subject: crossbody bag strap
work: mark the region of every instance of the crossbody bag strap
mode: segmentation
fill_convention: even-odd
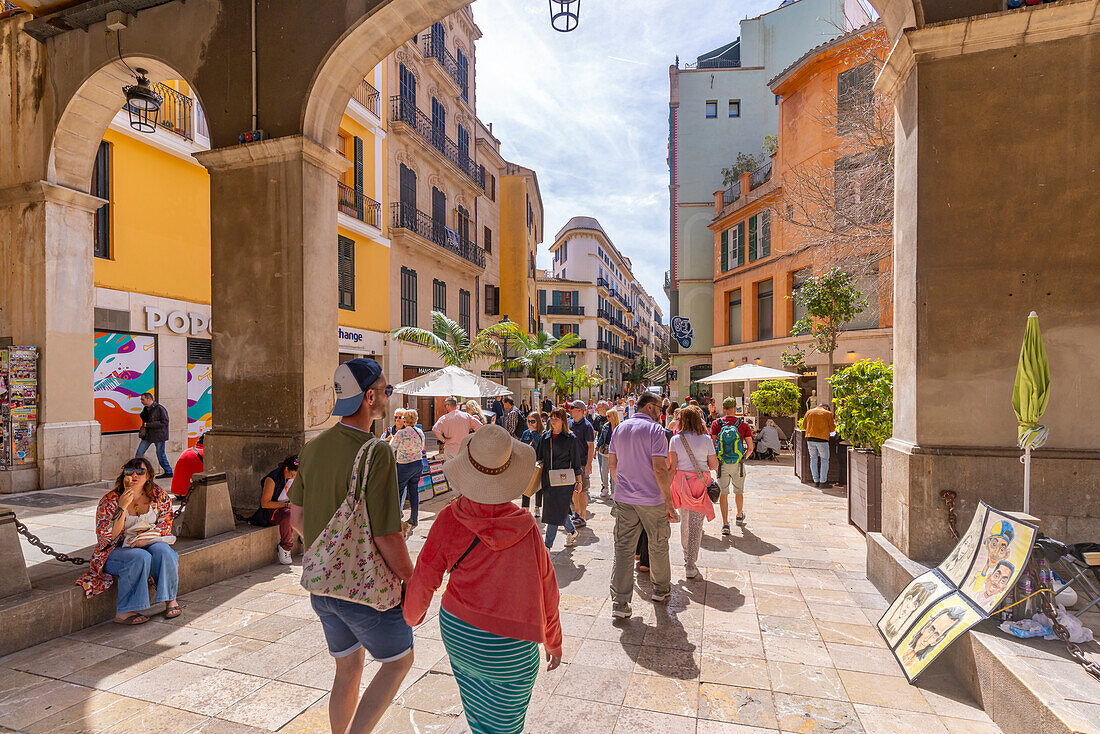
[[[352,475],[349,484],[346,502],[353,507],[360,490],[364,487],[371,463],[374,451],[380,442],[377,438],[373,436],[365,441],[357,453],[353,465]],[[363,465],[360,471],[361,461]],[[364,451],[366,456],[364,461]]]
[[[449,572],[453,573],[455,569],[474,549],[480,542],[480,538],[475,533],[474,539],[463,554],[459,558],[450,568]]]
[[[701,481],[707,482],[707,478],[701,469],[692,449],[685,438],[683,438],[683,434],[681,434],[681,442],[687,451],[689,458],[695,469]]]

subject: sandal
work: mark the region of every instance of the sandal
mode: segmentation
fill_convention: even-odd
[[[142,624],[149,621],[149,618],[140,613],[136,613],[121,620],[117,618],[111,620],[115,623],[120,625],[131,626]]]
[[[182,612],[182,608],[178,603],[174,606],[170,607],[165,611],[164,615],[166,619],[172,619],[178,617]]]

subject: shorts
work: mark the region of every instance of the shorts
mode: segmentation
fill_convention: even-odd
[[[745,483],[745,477],[743,473],[743,465],[737,464],[729,464],[721,463],[718,481],[721,495],[736,494],[743,494]]]
[[[583,473],[581,479],[581,489],[579,490],[574,489],[574,493],[578,491],[583,492],[587,494],[590,489],[591,485],[591,478],[589,474]]]
[[[411,627],[406,623],[400,606],[383,612],[366,605],[342,599],[310,594],[311,605],[319,617],[330,653],[334,658],[346,657],[363,647],[376,660],[381,663],[391,662],[406,656],[413,649],[413,635]]]

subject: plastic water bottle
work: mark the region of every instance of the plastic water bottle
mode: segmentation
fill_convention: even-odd
[[[1008,590],[1001,603],[1002,607],[998,614],[998,622],[1010,622],[1016,619],[1015,614],[1018,608],[1010,606],[1015,602],[1015,588]]]
[[[1039,587],[1053,590],[1053,572],[1049,565],[1043,557],[1038,560],[1038,577]]]
[[[1030,619],[1036,612],[1035,597],[1030,596],[1035,592],[1035,579],[1032,571],[1029,567],[1024,573],[1020,586],[1021,598],[1026,598],[1021,610],[1018,606],[1018,619]]]

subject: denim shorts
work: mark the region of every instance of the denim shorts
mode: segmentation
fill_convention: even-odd
[[[377,662],[386,663],[402,658],[413,649],[413,635],[411,627],[406,623],[400,606],[383,612],[366,605],[331,597],[311,595],[311,604],[320,619],[330,654],[334,657],[344,657],[363,647]]]

